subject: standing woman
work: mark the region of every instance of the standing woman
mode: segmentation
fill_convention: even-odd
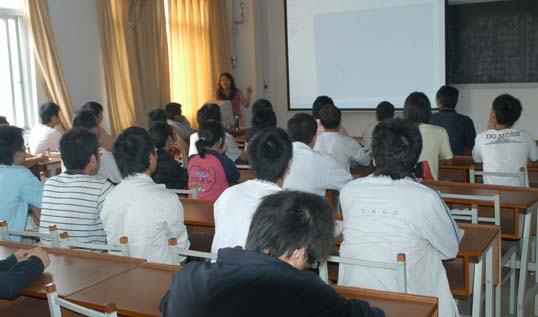
[[[249,108],[251,96],[253,91],[251,85],[248,86],[246,90],[246,98],[242,93],[236,86],[235,81],[233,77],[230,73],[225,72],[220,75],[218,83],[218,88],[215,94],[215,98],[218,100],[230,100],[234,117],[239,115],[240,121],[240,125],[244,126],[243,118],[241,110],[241,103],[245,108]],[[233,120],[235,118],[229,118]]]

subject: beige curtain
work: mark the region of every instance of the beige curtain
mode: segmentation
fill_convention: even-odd
[[[162,107],[170,101],[170,95],[168,65],[168,50],[166,36],[166,25],[163,1],[153,0],[113,0],[97,0],[97,6],[103,63],[104,67],[109,110],[112,126],[116,133],[130,126],[135,125],[145,126],[147,111],[157,107]]]
[[[48,98],[59,105],[61,109],[60,119],[62,128],[67,129],[71,127],[71,120],[73,116],[73,106],[67,89],[57,51],[49,15],[47,0],[26,0],[27,24],[28,22],[31,38],[34,45],[36,60],[46,86]]]
[[[173,100],[182,104],[183,113],[192,124],[196,127],[196,112],[206,101],[214,99],[214,95],[219,74],[225,71],[230,73],[232,68],[230,50],[226,1],[204,0],[169,0],[170,65],[171,83],[171,96]]]

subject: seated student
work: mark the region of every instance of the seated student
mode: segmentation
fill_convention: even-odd
[[[190,136],[194,131],[186,117],[182,115],[181,104],[172,102],[166,105],[164,109],[166,113],[167,119],[168,124],[175,127],[178,131],[181,137],[185,140],[189,140]]]
[[[89,111],[93,112],[97,119],[98,129],[99,129],[98,136],[98,140],[101,147],[107,149],[105,150],[112,151],[112,145],[114,140],[112,136],[102,127],[103,117],[103,109],[102,105],[94,101],[90,101],[83,105],[80,110],[83,111]]]
[[[31,154],[44,154],[48,151],[59,152],[59,141],[62,135],[63,134],[54,128],[60,123],[60,108],[56,103],[48,102],[41,105],[39,109],[39,115],[41,124],[33,128],[31,132],[28,141]]]
[[[9,228],[16,230],[24,230],[26,226],[29,206],[38,224],[38,220],[41,206],[41,200],[43,187],[39,180],[26,168],[19,165],[23,164],[25,157],[25,151],[23,135],[24,130],[13,126],[0,126],[0,182],[1,186],[0,195],[0,219],[8,222]],[[15,241],[21,241],[20,236],[12,236],[11,239]]]
[[[521,102],[513,96],[506,94],[498,96],[494,101],[489,118],[489,130],[481,133],[476,137],[475,144],[472,154],[474,162],[483,162],[483,170],[489,172],[503,172],[514,173],[518,172],[521,167],[526,167],[529,159],[533,161],[538,160],[538,150],[533,137],[529,132],[519,129],[513,127],[520,117],[522,110]],[[517,177],[488,176],[484,176],[484,183],[491,184],[521,186]]]
[[[125,236],[129,239],[130,256],[145,259],[151,262],[173,264],[168,247],[168,238],[177,238],[178,244],[182,249],[188,249],[190,245],[186,228],[183,221],[183,208],[177,196],[162,186],[154,183],[150,176],[155,171],[157,161],[156,150],[147,131],[139,127],[130,127],[122,132],[114,142],[113,153],[123,178],[122,182],[113,189],[106,199],[101,212],[101,219],[109,242],[119,241],[120,237]]]
[[[328,203],[318,196],[306,193],[290,191],[283,191],[264,197],[253,216],[244,250],[229,248],[220,249],[216,263],[202,262],[190,262],[175,274],[171,288],[161,300],[160,308],[163,317],[174,316],[312,316],[384,316],[383,310],[370,306],[367,302],[354,299],[346,299],[340,295],[330,286],[322,282],[316,273],[305,270],[324,260],[332,250],[334,245],[334,214]]]
[[[420,92],[413,92],[405,99],[403,117],[418,125],[422,138],[422,151],[419,158],[419,162],[427,161],[432,175],[436,181],[438,178],[438,163],[439,159],[452,159],[453,155],[450,146],[449,137],[447,131],[443,128],[435,125],[429,124],[431,119],[431,105],[427,96]]]
[[[99,161],[97,137],[94,133],[82,128],[74,128],[63,135],[60,141],[60,149],[61,157],[66,169],[61,174],[48,179],[44,184],[41,217],[39,228],[40,233],[49,233],[48,227],[55,224],[60,232],[68,232],[70,240],[77,242],[106,244],[106,236],[99,215],[106,197],[114,186],[101,176],[93,176],[94,172],[98,169]],[[93,113],[87,112],[89,114],[93,117]],[[46,238],[41,240],[49,242]]]
[[[318,96],[315,100],[312,107],[312,114],[315,119],[317,123],[317,135],[318,135],[326,131],[322,124],[320,119],[319,112],[323,106],[327,105],[328,104],[334,105],[334,101],[330,97],[323,95],[322,96]],[[338,131],[341,135],[348,136],[350,136],[349,135],[346,129],[341,125]]]
[[[260,131],[252,139],[248,150],[251,168],[256,178],[231,187],[224,191],[214,205],[215,232],[211,250],[214,254],[221,248],[240,246],[245,245],[250,223],[253,215],[263,197],[281,190],[282,185],[292,157],[292,145],[286,132],[278,128],[269,128]]]
[[[198,110],[197,115],[197,123],[200,128],[205,122],[210,121],[221,123],[221,116],[220,107],[215,104],[208,103],[203,106]],[[225,153],[228,158],[235,162],[242,154],[242,151],[238,147],[233,136],[226,132],[225,135],[226,151]],[[198,153],[195,144],[199,138],[198,133],[194,132],[190,137],[189,157]]]
[[[235,163],[224,154],[226,150],[226,144],[224,140],[224,130],[220,123],[209,121],[203,124],[198,132],[199,138],[195,145],[197,149],[198,153],[190,157],[188,165],[189,184],[189,188],[197,187],[199,190],[199,198],[202,199],[216,200],[229,185],[229,183],[235,183],[239,179],[240,175]]]
[[[10,125],[5,116],[0,116],[0,126],[8,126]]]
[[[372,261],[395,262],[397,253],[402,252],[406,254],[407,264],[407,288],[409,293],[430,296],[439,297],[439,316],[455,316],[458,311],[451,293],[442,260],[455,258],[459,249],[460,233],[448,209],[436,191],[416,182],[410,178],[417,163],[422,146],[421,134],[416,125],[404,119],[389,119],[377,124],[373,134],[372,148],[375,170],[374,174],[348,183],[340,192],[340,199],[344,222],[343,241],[339,252],[342,257],[362,259]],[[395,273],[387,272],[387,270],[341,265],[337,284],[341,285],[391,291],[397,291],[398,279]]]
[[[49,266],[50,260],[46,251],[40,248],[35,248],[31,249],[20,249],[14,254],[3,260],[0,260],[0,299],[7,300],[15,299],[23,289],[36,279],[41,276],[45,268]]]
[[[386,119],[394,118],[394,106],[390,102],[386,101],[382,101],[377,105],[376,110],[376,122],[372,123],[365,128],[362,132],[362,144],[365,150],[368,151],[371,149],[371,144],[372,134],[374,129],[378,122],[382,121]]]
[[[179,131],[172,124],[171,126],[176,136],[176,143],[174,143],[174,147],[170,150],[170,154],[173,158],[177,158],[181,156],[183,166],[186,166],[188,161],[188,146],[184,139],[180,135]],[[154,109],[149,111],[147,115],[147,122],[148,130],[152,126],[157,122],[168,123],[166,113],[163,109]]]
[[[98,144],[99,164],[96,173],[114,184],[117,184],[121,182],[122,178],[114,158],[109,151]],[[72,124],[73,128],[83,128],[89,130],[97,136],[99,143],[99,133],[101,133],[94,112],[83,110],[75,114]]]
[[[273,128],[277,126],[276,116],[272,105],[269,100],[263,99],[258,99],[253,103],[252,110],[252,114],[251,125],[250,129],[246,132],[246,140],[248,141],[259,131],[268,128]]]
[[[328,154],[334,157],[338,163],[347,171],[349,171],[352,160],[353,161],[365,166],[368,166],[371,160],[369,155],[360,145],[357,141],[350,137],[339,134],[338,131],[341,125],[341,112],[335,105],[329,104],[322,107],[319,113],[321,122],[326,132],[318,135],[315,143],[314,150]]]
[[[436,96],[437,107],[440,108],[438,112],[432,115],[431,120],[432,124],[445,128],[448,133],[450,141],[451,149],[454,155],[464,155],[464,148],[473,149],[476,132],[472,119],[467,116],[457,113],[455,110],[459,95],[459,91],[455,88],[451,86],[445,85],[438,90]]]
[[[184,189],[188,182],[187,170],[180,165],[169,153],[170,150],[176,146],[176,136],[169,124],[162,122],[157,122],[149,128],[149,133],[157,150],[157,164],[155,172],[151,175],[154,181],[159,184],[163,184],[170,189]]]
[[[317,125],[313,116],[305,113],[301,113],[293,116],[288,122],[288,133],[293,143],[293,158],[288,176],[285,179],[283,187],[287,189],[299,190],[319,195],[324,197],[326,189],[340,190],[352,177],[349,171],[344,169],[333,157],[325,153],[317,152],[312,149],[316,141],[316,133]]]

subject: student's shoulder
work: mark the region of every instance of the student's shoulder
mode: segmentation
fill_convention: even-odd
[[[2,165],[1,164],[2,168],[0,172],[3,171],[2,173],[8,175],[9,175],[15,180],[34,178],[36,178],[36,176],[27,168],[23,166],[13,164],[11,165]]]

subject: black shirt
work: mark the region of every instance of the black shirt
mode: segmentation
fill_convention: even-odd
[[[29,257],[27,260],[18,262],[15,256],[13,255],[4,260],[0,261],[0,299],[12,299],[17,297],[21,290],[27,286],[44,272],[44,266],[42,262],[38,257],[34,256]]]
[[[179,163],[165,150],[161,148],[157,150],[157,166],[155,171],[152,175],[153,180],[159,184],[165,184],[166,188],[173,189],[181,189],[186,187],[188,180],[187,170],[181,167]]]
[[[385,316],[381,309],[370,307],[366,301],[344,298],[312,272],[298,270],[277,258],[256,252],[227,248],[218,250],[218,258],[216,263],[202,262],[190,262],[175,274],[172,287],[165,295],[161,301],[160,307],[163,317],[180,316],[184,317],[207,316],[292,316],[296,317],[305,316],[358,316],[378,317]]]
[[[443,127],[447,130],[449,137],[452,151],[454,155],[464,155],[464,148],[473,148],[476,135],[475,128],[472,119],[467,116],[457,113],[454,109],[446,108],[441,108],[436,114],[432,115],[431,122],[432,124]]]

